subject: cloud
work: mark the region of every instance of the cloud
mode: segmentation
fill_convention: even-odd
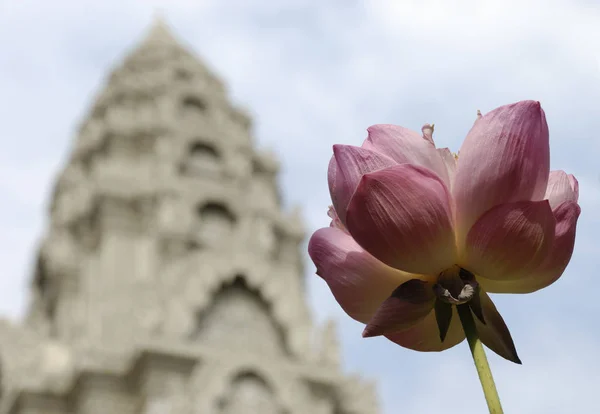
[[[525,346],[520,350],[525,364],[520,366],[509,363],[493,355],[489,357],[496,380],[503,407],[506,412],[537,414],[561,414],[571,412],[584,412],[595,405],[595,394],[596,384],[590,379],[595,377],[600,365],[599,358],[594,358],[589,360],[578,356],[579,354],[592,355],[597,344],[584,334],[570,326],[560,326],[543,319],[529,321],[530,327],[520,340]],[[464,342],[460,347],[464,356],[453,355],[427,370],[416,373],[413,378],[415,388],[428,391],[415,394],[419,395],[406,406],[400,401],[392,405],[396,412],[423,413],[443,412],[460,414],[481,413],[486,405],[467,346]]]
[[[45,210],[51,185],[66,157],[77,126],[108,73],[143,34],[157,9],[161,10],[184,42],[190,44],[226,82],[235,102],[251,109],[256,121],[255,134],[260,147],[273,147],[283,160],[282,186],[287,204],[302,203],[309,230],[328,224],[326,170],[332,143],[361,144],[369,124],[396,123],[418,130],[424,122],[435,122],[437,145],[457,149],[472,124],[477,108],[483,111],[524,98],[541,100],[550,124],[553,168],[565,169],[580,178],[582,208],[576,252],[564,277],[551,287],[534,295],[495,298],[517,341],[526,365],[515,368],[492,356],[498,384],[508,412],[576,412],[593,406],[586,391],[592,382],[594,349],[600,345],[600,336],[587,328],[599,310],[593,288],[598,252],[600,185],[597,163],[600,102],[600,8],[591,1],[550,0],[488,2],[476,1],[330,1],[317,6],[309,0],[264,1],[79,1],[59,0],[52,2],[27,0],[3,3],[0,15],[0,126],[0,190],[4,196],[0,211],[0,257],[5,275],[0,284],[0,311],[15,316],[23,313],[26,283],[35,246],[43,231]],[[346,367],[378,379],[386,412],[434,413],[466,385],[475,399],[465,401],[465,409],[481,413],[483,402],[465,344],[446,353],[430,355],[406,351],[381,339],[361,340],[361,327],[344,315],[307,261],[308,292],[317,320],[332,316],[340,321]],[[529,397],[543,393],[544,399]]]

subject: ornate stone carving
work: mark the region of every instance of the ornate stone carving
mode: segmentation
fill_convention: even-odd
[[[157,219],[159,231],[167,235],[177,234],[184,235],[190,231],[190,226],[191,222],[190,217],[190,208],[175,194],[165,194],[159,198],[158,216]]]
[[[211,202],[201,206],[198,210],[199,217],[198,230],[198,239],[203,245],[215,248],[224,247],[226,243],[230,242],[232,237],[236,219],[224,204]]]
[[[189,144],[185,158],[182,163],[181,169],[184,174],[194,176],[219,177],[220,174],[223,168],[221,157],[214,145],[198,140]]]
[[[376,396],[375,385],[373,382],[367,382],[355,376],[345,378],[341,384],[336,389],[337,399],[340,403],[342,412],[349,414],[369,413],[374,413],[379,412],[379,408]]]
[[[231,177],[238,179],[242,179],[250,177],[252,170],[251,161],[248,156],[245,152],[240,150],[230,155],[226,162],[226,168],[227,174]]]
[[[257,248],[259,253],[263,254],[267,257],[270,257],[273,253],[276,246],[276,239],[273,226],[270,220],[265,217],[260,216],[255,218],[254,222],[253,231],[250,236],[251,238],[250,242],[254,244]]]
[[[334,320],[329,320],[322,329],[320,337],[320,346],[318,360],[319,362],[330,366],[339,367],[340,363],[340,351],[337,331],[337,327]]]
[[[254,178],[250,185],[254,209],[265,212],[272,212],[277,211],[279,202],[277,197],[276,188],[270,179],[262,175]]]
[[[235,379],[231,385],[227,393],[228,395],[222,403],[218,414],[283,414],[270,388],[260,377],[250,374],[244,374]]]
[[[277,262],[289,265],[298,265],[300,258],[298,251],[300,246],[300,241],[295,239],[291,237],[280,229],[277,233],[277,248],[275,252],[275,259]]]
[[[191,333],[195,331],[196,317],[193,308],[182,302],[173,302],[168,303],[165,316],[163,317],[162,332],[171,337],[181,338],[185,338],[189,337]]]
[[[255,293],[251,292],[243,281],[238,279],[230,286],[224,288],[221,292],[216,294],[212,305],[199,315],[199,323],[193,336],[195,340],[215,346],[236,347],[242,347],[245,352],[256,352],[260,354],[279,355],[285,353],[285,341],[283,334],[270,314],[268,305]]]
[[[57,229],[49,233],[40,250],[40,258],[43,262],[45,271],[53,278],[62,277],[72,277],[77,270],[79,253],[78,247],[70,232],[64,229]]]
[[[281,212],[276,176],[280,166],[273,154],[252,149],[251,119],[228,102],[223,83],[177,42],[161,21],[154,26],[146,40],[130,54],[110,78],[89,121],[84,122],[75,152],[57,185],[47,243],[42,248],[26,327],[0,328],[2,378],[20,399],[0,401],[0,414],[25,414],[33,411],[20,403],[24,394],[30,399],[51,398],[73,414],[114,412],[121,414],[254,414],[375,414],[374,392],[361,381],[346,382],[340,370],[335,330],[331,324],[318,333],[317,348],[312,346],[313,328],[304,296],[301,245],[304,236],[300,214]],[[134,362],[155,349],[164,357],[155,371]],[[189,147],[193,136],[206,145]],[[186,375],[176,380],[170,375],[184,370]],[[182,162],[194,176],[182,174]]]
[[[59,390],[67,384],[73,371],[73,360],[71,352],[68,347],[56,341],[45,338],[36,333],[15,325],[5,320],[0,320],[0,358],[3,374],[3,384],[6,388],[26,386],[52,390]]]
[[[254,158],[254,168],[255,172],[260,174],[264,174],[273,178],[280,168],[279,163],[276,156],[274,152],[270,151],[264,151],[255,153]]]
[[[82,166],[78,164],[73,164],[63,172],[57,184],[51,210],[53,224],[56,226],[67,226],[71,223],[87,213],[91,207],[91,195],[90,186],[82,170]]]
[[[154,214],[156,203],[153,198],[142,195],[128,195],[115,194],[101,198],[99,202],[100,219],[102,224],[103,231],[108,232],[112,231],[133,233],[142,232],[149,230],[150,225],[154,224]]]
[[[191,406],[188,394],[187,393],[187,385],[184,379],[176,376],[169,376],[165,382],[165,387],[161,390],[160,394],[153,395],[149,395],[146,400],[145,408],[142,414],[165,414],[169,413],[186,414],[190,413]]]

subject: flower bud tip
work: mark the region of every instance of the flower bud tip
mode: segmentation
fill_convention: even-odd
[[[367,325],[363,331],[362,333],[362,337],[364,338],[368,338],[378,336],[382,335],[381,334],[377,326],[375,325]]]

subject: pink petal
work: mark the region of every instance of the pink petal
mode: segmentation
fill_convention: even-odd
[[[567,266],[571,258],[573,251],[575,239],[577,221],[581,211],[579,205],[572,201],[567,201],[557,207],[554,211],[554,215],[556,220],[555,235],[550,252],[542,263],[536,270],[531,272],[519,279],[510,281],[480,280],[481,285],[489,292],[500,293],[530,293],[546,287],[558,280]]]
[[[551,208],[553,209],[565,201],[572,201],[577,202],[578,200],[579,190],[577,181],[573,175],[568,175],[563,171],[559,170],[557,171],[551,171],[549,177],[547,188],[544,198],[549,200]]]
[[[407,274],[391,268],[385,265],[366,252],[347,234],[336,228],[329,227],[317,230],[310,239],[308,249],[309,254],[316,266],[318,275],[322,277],[328,285],[337,301],[348,315],[361,322],[367,323],[379,307],[399,285],[418,276]]]
[[[333,204],[341,222],[345,224],[346,211],[349,202],[360,180],[364,174],[382,169],[396,164],[396,162],[382,154],[359,147],[344,145],[333,145],[334,154],[330,162],[328,174],[330,192]]]
[[[336,190],[336,182],[337,172],[338,168],[336,158],[335,160],[335,155],[332,155],[332,156],[328,165],[328,184],[330,192],[330,194],[333,194]]]
[[[339,218],[333,206],[330,206],[328,210],[327,215],[331,218],[330,227],[334,227],[344,231],[345,233],[349,234]]]
[[[441,148],[437,150],[440,155],[446,166],[449,179],[450,186],[450,190],[454,181],[456,171],[457,161],[453,153],[447,148]]]
[[[408,329],[392,334],[386,335],[386,337],[397,344],[409,349],[424,352],[436,352],[448,349],[460,343],[465,339],[465,335],[461,325],[460,320],[455,307],[453,307],[453,313],[449,328],[443,343],[440,339],[439,331],[435,314],[433,310],[424,318]]]
[[[456,206],[458,239],[462,240],[472,225],[483,213],[500,204],[528,200],[538,201],[544,197],[549,173],[549,134],[544,112],[537,101],[523,101],[514,104],[503,106],[492,111],[476,121],[461,147],[453,190]]]
[[[475,317],[476,328],[479,334],[481,341],[489,348],[497,354],[510,361],[521,364],[511,335],[501,315],[500,315],[491,299],[484,291],[480,291],[480,300],[485,324]]]
[[[435,301],[435,295],[432,288],[433,284],[416,279],[412,279],[404,283],[394,290],[389,298],[387,298],[375,313],[363,331],[363,337],[371,337],[385,334],[389,334],[409,328],[428,315],[433,308]]]
[[[433,125],[427,124],[425,124],[421,129],[422,133],[422,137],[428,141],[432,144],[435,145],[432,134],[433,136],[434,129]]]
[[[437,152],[435,147],[432,143],[415,131],[400,126],[385,124],[380,124],[368,127],[368,137],[362,145],[363,148],[376,151],[393,159],[398,163],[407,163],[425,167],[436,173],[449,188],[449,180],[445,164]]]
[[[478,275],[478,280],[482,278],[496,280],[512,280],[520,278],[534,270],[546,257],[552,245],[556,222],[547,200],[533,202],[529,201],[503,204],[493,208],[482,216],[469,231],[466,242],[466,253],[465,268]]]
[[[347,216],[347,229],[360,245],[377,258],[392,267],[412,273],[435,275],[456,263],[456,252],[448,190],[442,181],[430,170],[409,164],[400,164],[383,170],[364,175],[349,205]]]
[[[576,200],[574,201],[578,201],[579,193],[579,184],[577,179],[571,174],[568,175],[571,185],[571,186],[576,196]]]

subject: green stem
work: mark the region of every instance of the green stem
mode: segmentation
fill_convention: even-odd
[[[458,313],[467,339],[483,390],[490,414],[503,414],[503,412],[492,374],[480,339],[477,331],[474,319],[468,304],[457,305]]]

